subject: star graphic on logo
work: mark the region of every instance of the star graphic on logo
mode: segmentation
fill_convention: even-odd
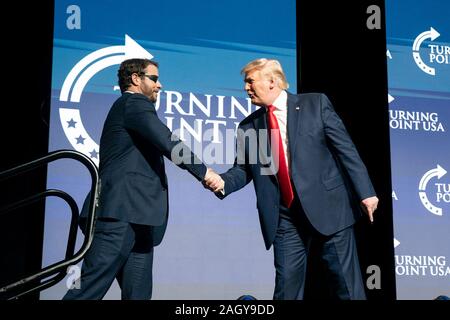
[[[66,121],[68,124],[68,128],[72,127],[75,128],[75,125],[77,122],[73,120],[73,119],[72,117],[70,121]]]
[[[98,160],[98,153],[94,148],[90,153],[89,151],[91,158],[97,158]]]
[[[76,137],[77,143],[78,144],[84,144],[84,140],[87,138],[83,138],[81,135],[80,133],[80,135],[77,139]]]

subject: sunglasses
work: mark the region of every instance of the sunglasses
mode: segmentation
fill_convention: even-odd
[[[152,81],[156,83],[158,81],[159,77],[156,75],[141,74],[141,75],[146,77]]]

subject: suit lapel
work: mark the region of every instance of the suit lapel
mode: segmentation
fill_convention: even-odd
[[[258,156],[260,164],[266,164],[271,163],[271,160],[269,156],[268,158],[268,154],[267,150],[269,150],[270,145],[266,144],[270,142],[267,139],[267,143],[263,143],[265,142],[260,140],[260,130],[267,130],[267,113],[266,109],[262,107],[263,111],[262,109],[261,115],[253,119],[254,126],[256,130],[257,135],[258,147],[258,152],[259,152]]]
[[[301,119],[300,113],[302,110],[301,105],[300,107],[298,96],[288,93],[287,106],[287,125],[288,143],[290,154],[291,159],[293,159],[296,148],[296,143],[298,139],[296,139],[297,133],[300,127],[300,123]],[[258,144],[260,164],[273,164],[272,155],[268,156],[268,152],[265,150],[269,150],[270,146],[270,142],[268,139],[266,143],[261,143],[260,138],[258,133]],[[260,116],[253,118],[253,123],[257,132],[261,129],[267,130],[267,113],[264,107]],[[273,175],[276,181],[276,175],[274,172]],[[269,146],[266,144],[269,143]]]
[[[275,172],[274,173],[272,154],[269,154],[270,146],[270,138],[267,125],[267,113],[264,107],[260,115],[252,120],[257,133],[258,147],[258,153],[259,165],[265,168],[259,168],[262,170],[264,169],[264,172],[271,172],[270,176],[276,180],[277,180]],[[260,130],[264,130],[268,134],[266,139],[260,140]]]
[[[293,158],[297,140],[296,136],[299,129],[300,117],[299,115],[301,111],[301,107],[298,100],[298,96],[288,93],[287,106],[287,125],[288,143],[290,154],[291,161]]]

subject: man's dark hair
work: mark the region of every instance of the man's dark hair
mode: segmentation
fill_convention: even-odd
[[[136,74],[142,75],[145,73],[144,69],[151,65],[158,67],[158,63],[148,59],[144,59],[134,58],[132,59],[124,60],[121,64],[118,71],[118,82],[120,89],[122,93],[128,89],[131,84],[131,77],[133,73],[138,73]]]

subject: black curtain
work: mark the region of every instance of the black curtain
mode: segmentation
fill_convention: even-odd
[[[50,96],[53,29],[53,1],[36,1],[28,3],[13,1],[2,7],[2,68],[3,88],[2,93],[1,142],[0,172],[43,156],[48,151],[48,127]],[[0,271],[0,286],[6,285],[41,268],[44,213],[44,203],[40,202],[0,215],[0,244],[1,248]],[[45,190],[46,168],[43,167],[11,179],[0,181],[0,207],[25,198]],[[23,299],[38,300],[38,295],[34,294]]]
[[[357,236],[359,256],[364,280],[374,273],[366,272],[368,266],[375,265],[380,268],[381,289],[366,290],[369,299],[395,300],[395,281],[394,264],[391,183],[389,127],[388,118],[386,41],[384,10],[384,0],[338,1],[297,1],[297,2],[298,88],[298,92],[324,92],[330,98],[337,112],[341,117],[359,152],[368,169],[380,202],[373,225],[368,224],[368,219],[361,219],[355,226]],[[367,8],[372,5],[377,5],[381,11],[381,29],[368,29],[367,21],[373,12],[367,13]]]

